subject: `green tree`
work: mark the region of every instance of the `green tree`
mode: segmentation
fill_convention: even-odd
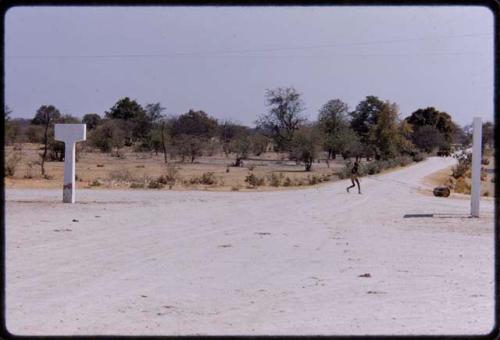
[[[126,121],[135,119],[137,116],[144,113],[144,108],[134,100],[132,100],[128,97],[124,97],[117,101],[117,102],[110,110],[105,112],[106,118],[113,119],[121,119]]]
[[[412,136],[412,141],[419,149],[429,153],[432,152],[436,149],[446,147],[448,144],[442,132],[439,131],[436,127],[429,125],[425,125],[417,128]]]
[[[172,120],[172,135],[175,136],[185,135],[201,137],[205,138],[209,138],[215,136],[217,132],[218,123],[216,119],[209,116],[203,111],[197,111],[189,110],[189,112],[183,114]]]
[[[430,126],[435,128],[442,133],[445,139],[449,143],[453,143],[456,134],[456,130],[458,127],[453,121],[451,117],[448,113],[439,111],[433,107],[428,107],[424,109],[419,109],[411,114],[411,115],[405,119],[409,123],[414,127],[415,131],[420,127],[425,126]]]
[[[83,116],[82,123],[86,124],[88,130],[94,130],[100,123],[102,119],[101,118],[99,114],[95,113],[88,113]]]
[[[339,143],[341,142],[338,137],[341,132],[342,131],[348,128],[348,108],[347,104],[338,99],[328,101],[320,110],[318,117],[318,124],[321,131],[323,133],[324,147],[328,154],[328,159],[332,158],[335,159],[337,153],[342,152],[339,148]]]
[[[45,170],[44,165],[46,160],[48,148],[49,140],[49,129],[53,131],[53,127],[54,123],[58,121],[62,117],[58,109],[51,105],[42,105],[37,111],[34,117],[30,124],[42,126],[44,131],[43,136],[44,151],[41,155],[41,170],[42,176],[45,176]]]
[[[317,127],[313,126],[303,126],[295,133],[291,143],[290,154],[290,159],[296,160],[304,163],[306,171],[311,171],[312,165],[314,161],[318,156],[321,144],[321,134]]]
[[[236,159],[235,160],[234,166],[238,167],[242,165],[242,161],[247,158],[249,153],[251,149],[251,141],[250,137],[248,133],[241,133],[236,136],[232,138],[229,144],[229,151],[235,154]]]
[[[398,149],[402,137],[399,128],[399,122],[398,120],[399,110],[396,104],[394,103],[385,102],[383,107],[377,114],[377,118],[375,123],[371,125],[369,132],[368,139],[369,143],[374,146],[376,151],[375,154],[376,159],[387,159],[396,157],[399,153]]]
[[[305,123],[306,119],[301,115],[305,108],[300,94],[293,87],[283,88],[280,87],[272,90],[266,90],[266,99],[269,110],[268,114],[261,116],[256,122],[258,127],[264,130],[270,131],[271,135],[275,141],[279,151],[286,151],[289,147],[295,132]]]
[[[350,113],[351,117],[350,127],[360,136],[362,143],[367,144],[369,143],[369,136],[372,126],[376,124],[380,113],[384,108],[386,104],[377,97],[375,96],[367,96],[364,100],[359,103],[354,111]]]
[[[97,128],[90,133],[89,140],[90,144],[98,149],[103,152],[112,152],[114,147],[118,154],[119,149],[123,147],[125,143],[125,134],[123,125],[123,121],[117,120],[105,119],[102,124],[98,125]]]

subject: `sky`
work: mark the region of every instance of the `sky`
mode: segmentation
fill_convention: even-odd
[[[160,102],[168,115],[182,114],[190,110],[202,110],[218,119],[228,119],[251,126],[259,116],[268,112],[265,95],[267,89],[292,86],[301,93],[306,109],[304,113],[310,120],[316,120],[319,110],[328,100],[340,98],[352,109],[369,94],[398,104],[403,119],[419,108],[431,106],[449,113],[460,126],[470,123],[475,115],[493,121],[494,63],[493,13],[487,8],[476,6],[412,6],[384,7],[322,6],[256,7],[15,7],[8,10],[5,19],[5,102],[13,112],[12,117],[32,118],[40,105],[55,105],[62,113],[81,117],[88,112],[103,115],[122,97],[131,97],[142,105]]]

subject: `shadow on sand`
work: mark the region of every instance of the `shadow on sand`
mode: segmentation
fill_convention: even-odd
[[[471,215],[467,214],[459,213],[421,213],[419,214],[406,214],[402,217],[405,218],[462,218],[472,218]]]

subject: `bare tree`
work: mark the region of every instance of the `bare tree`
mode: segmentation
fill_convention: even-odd
[[[267,104],[270,108],[269,113],[260,117],[257,121],[257,126],[264,130],[270,131],[280,150],[287,150],[293,138],[294,132],[300,128],[307,119],[301,115],[305,108],[303,102],[300,97],[302,95],[296,91],[293,87],[283,88],[280,87],[273,90],[266,90],[266,96]]]

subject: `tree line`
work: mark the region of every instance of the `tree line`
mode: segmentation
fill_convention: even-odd
[[[62,113],[52,105],[42,105],[31,120],[11,119],[11,110],[5,106],[5,140],[6,144],[24,141],[43,144],[41,157],[42,176],[44,172],[44,162],[48,160],[64,160],[64,144],[54,140],[54,123],[87,123],[88,135],[87,146],[121,158],[123,146],[133,147],[135,151],[161,153],[165,162],[175,159],[193,162],[202,155],[213,155],[221,152],[234,158],[233,166],[241,166],[244,160],[251,155],[257,156],[269,150],[287,154],[289,159],[302,163],[308,172],[323,152],[327,161],[341,155],[344,159],[354,157],[381,160],[391,159],[403,155],[414,156],[422,152],[434,152],[449,153],[453,143],[468,145],[471,141],[471,125],[460,127],[449,114],[432,107],[418,109],[406,118],[402,119],[397,104],[389,101],[384,101],[375,96],[367,96],[352,110],[341,99],[331,99],[322,106],[315,121],[306,120],[303,96],[293,87],[266,89],[265,97],[268,111],[256,119],[256,128],[251,128],[229,120],[220,121],[204,112],[191,110],[176,116],[164,115],[165,108],[159,103],[149,103],[143,106],[128,97],[121,98],[101,116],[96,113],[85,114],[82,119]],[[493,146],[493,124],[487,121],[483,126],[483,145]]]

